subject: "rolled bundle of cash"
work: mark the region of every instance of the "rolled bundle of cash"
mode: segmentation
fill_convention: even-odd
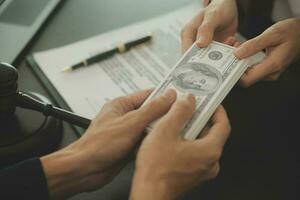
[[[216,109],[221,103],[249,66],[250,67],[260,62],[265,56],[264,52],[260,52],[248,58],[241,60],[239,60],[233,55],[234,47],[213,41],[207,48],[200,48],[195,44],[184,54],[177,64],[173,67],[171,71],[147,99],[145,104],[150,100],[162,94],[166,90],[170,88],[177,90],[177,99],[189,92],[194,94],[196,98],[196,110],[191,120],[187,124],[182,132],[184,138],[189,139],[196,139]],[[156,122],[152,122],[147,128],[147,132],[150,132]]]

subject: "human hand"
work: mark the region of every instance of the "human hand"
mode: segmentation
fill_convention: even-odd
[[[220,42],[224,42],[227,38],[234,35],[236,31],[238,24],[238,14],[236,2],[235,0],[213,0],[210,4],[198,13],[190,22],[186,24],[182,31],[181,37],[182,39],[182,51],[185,52],[197,39],[197,44],[201,47],[206,47],[213,39]],[[208,1],[204,1],[205,7],[208,3]]]
[[[260,35],[244,43],[238,47],[235,51],[235,56],[240,59],[248,57],[256,53],[265,49],[267,57],[260,63],[246,71],[246,73],[241,77],[240,82],[242,86],[248,87],[261,80],[277,80],[281,74],[291,63],[300,57],[300,19],[289,19],[277,23],[269,28]]]
[[[189,189],[204,181],[215,177],[219,171],[219,162],[223,147],[229,135],[230,129],[229,121],[223,108],[219,107],[212,118],[212,126],[204,129],[200,139],[194,140],[187,140],[183,139],[181,132],[186,124],[191,118],[195,110],[195,99],[193,95],[189,94],[182,99],[177,100],[172,106],[168,113],[159,120],[153,129],[146,137],[143,141],[137,156],[136,166],[131,193],[131,200],[140,199],[146,200],[159,199],[169,200],[176,198]]]
[[[225,40],[223,43],[229,45],[233,47],[237,47],[236,48],[240,46],[241,44],[241,42],[237,40],[234,36],[231,36],[226,39]]]
[[[47,179],[50,196],[54,199],[63,199],[78,193],[93,190],[101,187],[113,178],[124,165],[129,155],[137,144],[141,141],[145,127],[151,122],[159,118],[167,112],[176,98],[174,91],[169,91],[153,100],[146,105],[140,108],[145,99],[149,96],[152,90],[147,90],[113,100],[104,105],[101,111],[94,119],[84,135],[77,141],[64,149],[57,152],[41,158],[42,163]]]

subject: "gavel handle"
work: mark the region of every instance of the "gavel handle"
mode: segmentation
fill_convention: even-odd
[[[41,102],[28,95],[21,92],[17,92],[17,106],[23,108],[37,111],[42,113],[46,116],[52,116],[56,118],[60,119],[74,125],[87,129],[91,122],[91,120],[80,116],[73,113],[69,111],[53,106],[53,105]]]

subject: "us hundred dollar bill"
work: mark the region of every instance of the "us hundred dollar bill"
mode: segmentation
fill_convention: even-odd
[[[213,41],[207,48],[200,48],[194,44],[182,57],[163,81],[153,92],[146,101],[145,104],[152,99],[164,93],[167,89],[171,88],[177,90],[177,98],[180,98],[188,92],[193,93],[196,98],[196,110],[191,120],[187,124],[182,132],[184,138],[189,139],[193,139],[197,138],[199,134],[206,124],[216,109],[240,78],[247,68],[258,63],[266,56],[261,52],[247,59],[239,60],[233,55],[234,47]],[[147,131],[150,132],[157,121],[156,121],[147,126]]]

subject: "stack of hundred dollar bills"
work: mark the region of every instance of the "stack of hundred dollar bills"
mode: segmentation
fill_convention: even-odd
[[[196,98],[196,110],[191,120],[185,127],[182,133],[184,138],[189,139],[196,139],[216,109],[247,69],[248,68],[260,62],[265,56],[264,52],[260,52],[248,58],[241,60],[239,60],[233,55],[234,47],[213,41],[207,48],[200,48],[195,44],[186,52],[163,81],[153,92],[146,101],[145,104],[150,100],[162,94],[166,90],[170,88],[177,90],[177,98],[179,98],[188,92],[193,93]],[[152,122],[147,128],[147,132],[151,131],[156,122]]]

